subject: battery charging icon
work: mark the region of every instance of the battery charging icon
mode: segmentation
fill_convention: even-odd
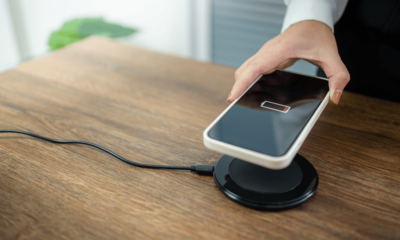
[[[289,112],[290,106],[288,106],[272,102],[266,101],[264,101],[261,105],[262,108],[264,108],[280,112],[285,113]]]

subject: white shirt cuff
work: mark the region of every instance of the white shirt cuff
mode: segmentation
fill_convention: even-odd
[[[281,33],[283,32],[293,24],[303,21],[308,20],[313,20],[322,22],[329,26],[333,30],[334,23],[338,16],[337,6],[335,0],[285,0],[286,4],[288,5]]]

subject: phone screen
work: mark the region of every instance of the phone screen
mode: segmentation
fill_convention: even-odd
[[[210,138],[231,144],[240,147],[273,156],[282,156],[288,151],[323,100],[329,90],[328,81],[316,78],[283,71],[275,71],[274,73],[262,76],[210,130],[208,134]]]

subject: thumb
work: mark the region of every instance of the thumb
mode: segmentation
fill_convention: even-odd
[[[330,98],[330,99],[333,103],[338,104],[341,96],[345,87],[350,80],[350,75],[346,67],[342,61],[341,60],[338,54],[337,55],[326,62],[321,66],[329,80]]]

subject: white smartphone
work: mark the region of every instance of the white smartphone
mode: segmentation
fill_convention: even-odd
[[[204,132],[203,136],[205,146],[218,152],[271,169],[282,169],[289,166],[299,149],[328,102],[329,94],[328,79],[290,72],[277,70],[273,73],[261,76],[210,125]]]

